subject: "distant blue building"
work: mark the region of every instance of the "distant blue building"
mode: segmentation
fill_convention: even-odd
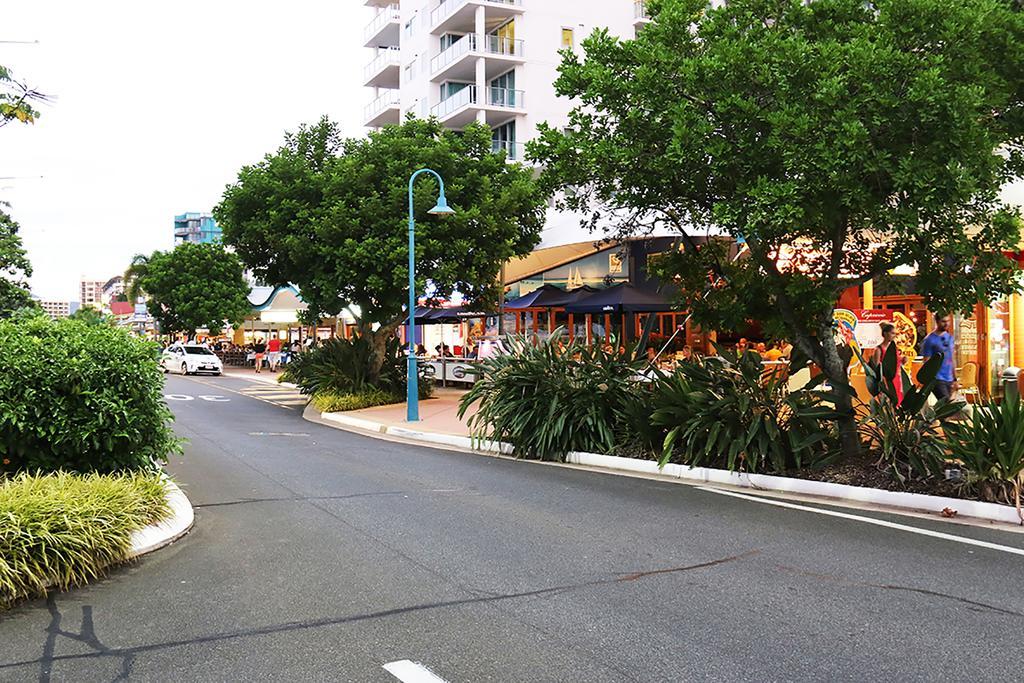
[[[193,212],[177,215],[174,219],[174,240],[176,245],[184,242],[201,243],[212,243],[221,241],[222,231],[211,214]]]

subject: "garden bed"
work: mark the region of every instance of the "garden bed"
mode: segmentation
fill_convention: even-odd
[[[133,550],[133,534],[170,516],[167,485],[163,475],[156,473],[135,473],[111,475],[58,473],[43,475],[20,474],[0,480],[0,610],[23,598],[44,596],[50,588],[67,589],[102,576],[107,569],[130,558]]]

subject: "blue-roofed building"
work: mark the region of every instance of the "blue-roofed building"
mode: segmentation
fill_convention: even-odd
[[[190,212],[174,216],[174,241],[176,245],[184,242],[201,243],[212,243],[221,241],[222,231],[211,214],[207,213]]]

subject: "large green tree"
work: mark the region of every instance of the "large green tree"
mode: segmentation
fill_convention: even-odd
[[[4,205],[0,202],[0,318],[7,317],[17,310],[34,305],[28,288],[27,279],[32,273],[32,269],[18,232],[19,228],[18,224],[4,209]]]
[[[437,184],[429,174],[418,178],[415,193],[417,293],[445,299],[457,291],[479,305],[494,307],[501,292],[497,278],[501,264],[511,257],[528,253],[538,241],[544,218],[545,199],[529,169],[505,162],[504,155],[493,154],[490,129],[474,124],[459,132],[444,130],[436,121],[412,119],[371,133],[366,138],[342,139],[336,124],[325,119],[286,136],[284,145],[257,164],[241,169],[236,183],[228,187],[215,213],[228,242],[261,280],[269,284],[295,283],[316,315],[334,315],[347,306],[357,319],[359,331],[372,345],[370,376],[375,377],[383,359],[386,339],[404,322],[407,297],[408,260],[407,225],[409,175],[427,166],[444,177],[447,200],[456,213],[442,216],[428,215],[438,196]]]
[[[662,272],[678,280],[698,321],[723,329],[754,318],[788,337],[838,385],[846,383],[845,368],[832,338],[833,310],[840,292],[902,265],[917,266],[918,289],[934,310],[964,310],[1014,289],[1015,268],[1000,252],[1017,247],[1017,211],[1000,203],[1000,188],[1021,175],[1024,126],[1024,21],[1011,0],[734,0],[714,10],[703,0],[650,0],[652,20],[634,40],[619,40],[600,30],[584,41],[585,57],[566,52],[556,85],[559,94],[579,101],[564,132],[547,127],[529,152],[547,166],[546,183],[566,190],[561,201],[570,207],[590,211],[594,221],[614,221],[625,234],[665,225],[686,236],[701,232],[724,237],[700,249],[684,238],[685,249],[662,260]],[[840,401],[845,452],[858,449],[849,397]],[[733,262],[727,255],[741,236],[750,250]],[[707,287],[711,272],[716,288],[708,298],[693,296]]]
[[[182,243],[170,251],[157,251],[148,256],[137,256],[125,274],[126,290],[133,296],[145,293],[149,311],[159,323],[162,332],[192,334],[196,329],[205,328],[217,334],[226,323],[238,325],[251,310],[251,305],[247,298],[249,288],[243,275],[244,269],[238,257],[218,243],[210,244]]]

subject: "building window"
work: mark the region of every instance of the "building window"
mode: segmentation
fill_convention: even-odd
[[[561,30],[561,48],[573,48],[574,44],[574,30],[571,28],[567,28],[563,27]]]
[[[404,24],[404,36],[407,38],[411,38],[413,34],[413,27],[414,19],[411,19]]]
[[[440,51],[443,52],[459,40],[464,37],[463,34],[447,33],[440,37]]]
[[[515,127],[515,121],[511,121],[507,123],[497,127],[492,130],[492,151],[496,153],[502,151],[506,151],[506,158],[510,160],[518,160],[517,151]]]
[[[441,100],[444,100],[454,95],[465,88],[470,84],[462,82],[455,82],[447,81],[441,84],[440,89]]]

